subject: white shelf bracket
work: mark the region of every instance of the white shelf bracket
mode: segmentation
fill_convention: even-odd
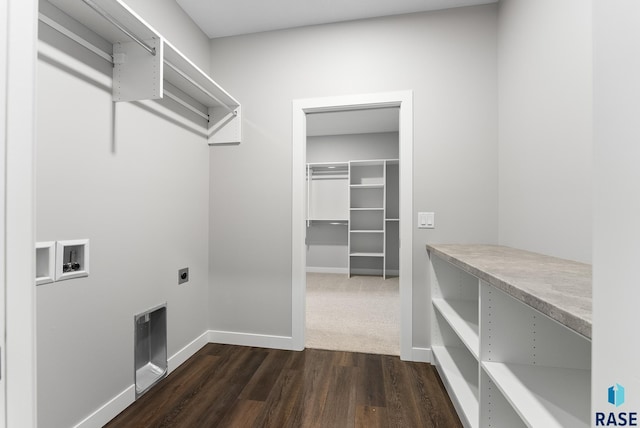
[[[113,73],[113,101],[133,101],[162,98],[163,94],[163,44],[161,39],[151,39],[144,42],[155,49],[156,55],[151,55],[136,42],[125,42],[115,43],[113,49],[114,68]]]
[[[241,142],[242,132],[242,117],[241,106],[239,106],[232,112],[228,112],[228,109],[224,107],[209,107],[209,118],[208,145],[225,144],[237,144]]]

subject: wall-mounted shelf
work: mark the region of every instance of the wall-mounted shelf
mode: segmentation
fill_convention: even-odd
[[[114,69],[114,101],[127,101],[162,98],[164,93],[164,80],[208,109],[208,144],[240,143],[241,137],[241,110],[240,103],[155,30],[121,0],[48,0],[55,6],[106,40],[114,45],[113,55]]]

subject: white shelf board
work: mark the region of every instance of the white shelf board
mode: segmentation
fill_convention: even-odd
[[[560,428],[567,427],[590,427],[590,406],[591,374],[590,370],[561,368],[491,362],[483,362],[482,367],[493,381],[523,420],[530,427]]]
[[[325,219],[313,218],[309,218],[308,221],[315,222],[335,222],[348,223],[348,220],[346,219]]]
[[[385,160],[383,159],[379,159],[381,160],[351,160],[349,163],[354,166],[380,166],[384,165]]]
[[[384,210],[384,208],[350,208],[351,211],[380,211]]]
[[[384,253],[375,253],[359,252],[356,252],[348,254],[353,257],[384,257]]]
[[[348,168],[348,162],[314,162],[312,163],[306,163],[311,167],[340,167]]]
[[[478,316],[479,312],[479,303],[476,301],[456,299],[450,299],[432,298],[433,305],[456,333],[475,358],[479,359],[479,320]]]
[[[351,189],[383,189],[385,184],[381,183],[373,183],[371,184],[350,184]]]
[[[352,230],[349,232],[354,233],[384,233],[384,230]]]
[[[164,78],[173,85],[202,104],[208,107],[213,107],[225,105],[233,109],[241,104],[236,100],[220,86],[169,42],[165,40],[164,47],[164,52],[165,60],[171,63],[187,75],[200,86],[217,98],[221,102],[216,102],[183,78],[170,67],[165,64],[164,71]]]
[[[432,351],[435,361],[437,367],[454,405],[464,423],[466,422],[465,426],[478,427],[479,423],[479,418],[478,363],[466,349],[461,348],[438,346],[432,346]]]
[[[395,222],[399,222],[399,219],[395,218],[388,218],[384,220],[386,221]]]

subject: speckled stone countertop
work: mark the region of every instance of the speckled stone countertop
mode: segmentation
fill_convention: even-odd
[[[502,246],[484,245],[444,244],[440,245],[426,245],[429,252],[503,291],[571,329],[591,339],[592,321],[592,282],[591,265],[576,262]]]

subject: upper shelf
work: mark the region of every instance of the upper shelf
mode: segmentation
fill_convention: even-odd
[[[112,17],[115,21],[124,27],[137,38],[143,41],[154,40],[160,40],[163,48],[156,50],[156,54],[162,56],[164,79],[168,82],[206,107],[225,110],[225,115],[233,111],[235,115],[240,103],[169,42],[142,18],[120,0],[90,0],[86,2],[82,0],[48,0],[55,6],[112,44],[133,42],[131,38],[86,3],[92,3]],[[145,54],[151,56],[150,52]]]
[[[169,42],[164,39],[164,78],[178,88],[207,107],[217,107],[225,105],[234,111],[241,104],[236,100]],[[169,64],[173,65],[179,70],[186,74],[194,82],[189,82],[182,76]],[[200,90],[194,83],[201,87]]]

